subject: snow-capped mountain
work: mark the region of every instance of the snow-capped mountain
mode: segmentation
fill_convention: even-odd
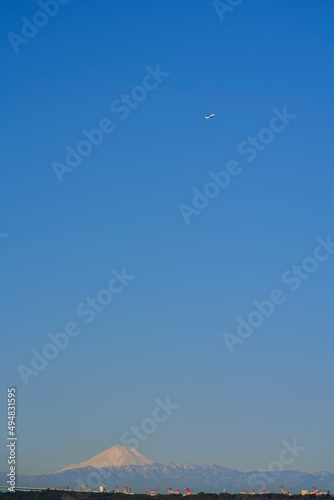
[[[310,489],[315,485],[320,490],[334,490],[334,474],[322,471],[314,474],[304,473],[296,471],[268,472],[244,472],[221,467],[212,463],[208,463],[200,465],[192,464],[162,464],[154,463],[129,446],[115,446],[77,465],[71,465],[54,474],[35,476],[17,475],[17,486],[44,487],[54,488],[61,487],[68,487],[72,489],[80,489],[82,485],[97,491],[100,484],[104,484],[107,490],[115,490],[118,485],[121,492],[122,490],[123,482],[129,483],[133,492],[141,492],[155,488],[161,493],[167,493],[167,488],[179,489],[183,492],[186,487],[192,489],[194,493],[202,491],[206,492],[219,493],[225,489],[229,492],[236,493],[245,490],[251,491],[255,490],[262,491],[279,492],[280,485],[292,493],[300,493],[302,489]],[[0,475],[0,484],[6,484],[6,472]]]
[[[67,470],[88,467],[100,468],[111,467],[120,467],[130,465],[136,465],[140,466],[154,463],[145,457],[132,447],[130,446],[124,446],[116,445],[89,459],[79,464],[72,464],[57,472],[61,472]]]

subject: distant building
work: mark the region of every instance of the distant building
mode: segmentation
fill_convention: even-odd
[[[317,490],[314,488],[311,490],[301,490],[301,494],[304,495],[317,495],[315,496],[324,495],[330,495],[330,490]]]
[[[105,492],[105,485],[100,485],[99,490],[101,493]]]

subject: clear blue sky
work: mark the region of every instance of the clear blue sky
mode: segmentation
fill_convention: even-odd
[[[6,34],[21,33],[24,17],[31,20],[39,8],[36,1],[2,1],[0,21],[2,65],[1,234],[9,234],[0,240],[1,292],[1,372],[2,390],[1,435],[6,438],[5,410],[7,386],[16,386],[18,402],[19,473],[47,473],[86,459],[120,442],[123,433],[152,415],[156,398],[169,398],[180,407],[141,444],[138,451],[158,462],[211,462],[247,471],[263,467],[279,456],[283,440],[293,441],[308,448],[289,468],[312,472],[333,469],[333,296],[334,254],[293,292],[281,279],[282,274],[314,253],[317,238],[333,234],[333,2],[245,0],[221,21],[210,1],[71,1],[15,53]],[[265,300],[276,287],[285,292],[286,301],[231,355],[222,337],[224,331],[235,335],[238,316],[246,317],[254,309],[253,300]],[[77,321],[83,331],[25,387],[16,366],[31,363],[33,348],[40,352],[48,341],[48,333],[60,332],[68,321]],[[191,204],[195,186],[201,191],[210,179],[209,172],[224,169],[229,160],[237,160],[243,171],[186,225],[179,211],[179,203]],[[112,120],[114,129],[60,184],[51,165],[53,161],[64,163],[66,146],[74,147],[84,138],[81,131],[96,128],[103,117]],[[124,268],[136,278],[89,324],[75,313],[78,305],[107,286],[114,271]],[[236,148],[270,124],[274,108],[285,108],[296,117],[250,162]],[[122,120],[109,106],[142,83],[148,69],[157,67],[169,74]],[[0,470],[7,472],[6,452],[3,453]],[[208,113],[216,113],[212,120],[203,119]]]

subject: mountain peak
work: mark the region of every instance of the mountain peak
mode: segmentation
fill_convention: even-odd
[[[145,457],[132,447],[128,446],[115,445],[99,454],[79,464],[72,464],[57,472],[61,472],[67,470],[81,468],[90,466],[95,468],[112,467],[120,467],[130,465],[139,465],[139,466],[151,464],[153,462]]]

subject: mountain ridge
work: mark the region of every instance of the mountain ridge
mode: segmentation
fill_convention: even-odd
[[[142,492],[147,489],[157,488],[160,493],[167,493],[167,488],[179,489],[190,488],[196,493],[201,491],[213,493],[221,493],[225,488],[228,492],[236,493],[246,489],[250,491],[254,489],[261,491],[265,489],[271,492],[279,492],[279,486],[283,483],[284,489],[294,493],[300,493],[301,489],[311,489],[314,485],[323,490],[334,490],[334,474],[324,471],[313,474],[290,470],[276,473],[254,471],[244,472],[219,466],[211,463],[199,465],[193,464],[159,464],[154,462],[146,465],[129,465],[118,467],[95,468],[90,466],[76,469],[68,469],[52,474],[36,476],[17,475],[17,486],[44,487],[55,488],[59,486],[80,489],[82,484],[96,491],[102,483],[108,490],[115,490],[118,484],[121,492],[123,482],[129,483],[133,492]],[[1,484],[6,484],[6,474],[2,473],[0,477]]]
[[[171,463],[163,464],[156,463],[145,457],[132,447],[116,445],[78,464],[72,464],[54,473],[35,476],[17,475],[17,486],[44,487],[55,488],[59,486],[80,489],[82,485],[97,491],[100,484],[104,484],[107,490],[115,490],[117,486],[122,490],[123,482],[131,484],[132,490],[137,492],[156,489],[164,494],[168,488],[178,489],[191,488],[194,492],[205,491],[212,493],[220,493],[225,489],[232,493],[248,490],[279,492],[280,485],[284,485],[284,489],[299,494],[301,489],[311,489],[315,483],[318,489],[327,490],[334,490],[334,474],[324,471],[312,474],[292,470],[271,472],[257,471],[244,472],[230,468],[222,467],[211,462],[199,465],[190,463],[186,464]],[[6,485],[7,478],[5,473],[0,475],[0,480]]]

